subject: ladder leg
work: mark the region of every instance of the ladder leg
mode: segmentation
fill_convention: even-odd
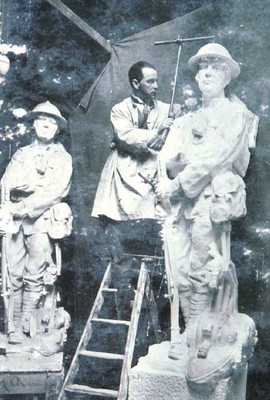
[[[142,261],[141,266],[134,303],[131,318],[131,323],[129,328],[123,364],[121,376],[118,396],[117,400],[126,400],[128,392],[128,377],[132,362],[138,325],[142,304],[143,298],[145,291],[146,282],[147,276],[147,269],[144,261]]]

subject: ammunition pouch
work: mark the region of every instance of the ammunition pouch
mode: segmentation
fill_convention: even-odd
[[[233,174],[233,173],[229,171],[221,175],[214,177],[212,183],[212,202],[210,210],[210,216],[213,222],[219,223],[232,220],[237,219],[246,215],[246,198],[245,185],[243,179],[238,175]]]
[[[50,208],[50,214],[48,228],[47,232],[51,239],[61,239],[65,237],[70,235],[72,230],[72,222],[73,218],[72,213],[70,208],[68,204],[64,203],[59,203]]]

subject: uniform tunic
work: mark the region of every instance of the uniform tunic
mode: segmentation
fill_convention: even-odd
[[[72,170],[72,161],[71,157],[60,143],[54,143],[44,147],[39,147],[36,141],[32,144],[19,149],[12,158],[1,181],[2,187],[11,191],[11,193],[18,188],[17,200],[21,210],[27,214],[24,218],[17,218],[13,221],[17,226],[18,232],[11,235],[7,234],[7,257],[11,274],[11,279],[15,290],[20,288],[24,285],[26,290],[31,291],[41,291],[43,284],[43,274],[51,255],[53,249],[51,241],[47,233],[50,215],[50,208],[61,201],[68,193],[70,186]],[[20,187],[25,185],[26,189],[20,190]]]
[[[203,268],[209,259],[209,246],[214,242],[220,247],[220,223],[243,216],[246,212],[245,197],[245,185],[243,181],[249,162],[248,135],[248,111],[243,104],[230,102],[226,97],[221,99],[213,99],[207,108],[203,107],[196,112],[188,114],[176,120],[171,128],[167,141],[160,154],[162,162],[166,163],[170,173],[178,179],[182,194],[182,200],[178,203],[179,256],[181,271],[197,270]]]

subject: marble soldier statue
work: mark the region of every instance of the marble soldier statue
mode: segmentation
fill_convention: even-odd
[[[167,176],[157,184],[156,191],[160,198],[168,197],[173,205],[175,237],[174,247],[177,264],[177,283],[180,306],[187,325],[204,311],[210,309],[223,272],[225,258],[225,270],[229,265],[231,280],[228,286],[233,293],[230,305],[225,306],[227,313],[235,311],[237,295],[232,287],[236,284],[229,252],[230,221],[244,216],[246,212],[244,177],[249,163],[249,134],[253,116],[244,104],[235,96],[226,99],[224,90],[231,80],[237,77],[240,72],[239,64],[233,59],[225,47],[215,42],[204,46],[188,61],[189,68],[196,72],[196,80],[202,95],[202,104],[199,109],[175,120],[171,127],[169,135],[160,155],[160,163],[166,166]],[[177,359],[177,343],[172,351],[172,357]]]
[[[67,194],[70,187],[72,171],[72,160],[70,155],[61,144],[55,141],[56,134],[67,126],[67,122],[56,106],[47,101],[37,105],[29,115],[33,122],[35,133],[35,139],[32,144],[18,149],[12,158],[1,181],[2,199],[6,200],[2,206],[4,211],[9,213],[12,226],[6,235],[6,256],[11,284],[14,309],[13,314],[13,320],[15,328],[14,332],[9,332],[9,343],[15,344],[22,342],[29,331],[29,322],[31,314],[37,309],[44,290],[44,274],[48,267],[52,264],[53,238],[60,238],[63,232],[59,235],[59,229],[72,229],[68,225],[71,219],[70,210],[66,203],[60,203]]]

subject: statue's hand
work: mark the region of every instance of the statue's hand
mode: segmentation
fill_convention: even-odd
[[[157,195],[162,198],[163,197],[168,196],[166,197],[171,197],[174,195],[178,194],[181,188],[178,181],[177,177],[171,180],[166,178],[161,180],[157,183],[156,188],[155,190]]]
[[[14,218],[13,220],[14,215],[12,212],[11,208],[14,204],[8,204],[0,206],[0,235],[3,235],[7,233],[12,234],[14,234],[18,232],[18,227],[14,222]]]
[[[186,99],[184,103],[186,108],[187,108],[188,111],[194,111],[196,108],[198,104],[197,99],[192,97],[190,97]]]
[[[27,211],[23,202],[24,201],[20,201],[16,203],[11,203],[9,206],[9,211],[13,216],[15,218],[23,218],[27,215]]]

